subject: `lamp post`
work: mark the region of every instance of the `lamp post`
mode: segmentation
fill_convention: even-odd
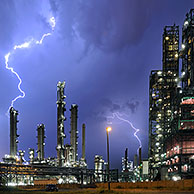
[[[110,169],[109,154],[109,132],[113,129],[111,127],[107,127],[106,129],[107,135],[107,161],[108,163],[107,168],[108,174],[107,178],[108,180],[107,179],[108,183],[108,190],[110,190]]]

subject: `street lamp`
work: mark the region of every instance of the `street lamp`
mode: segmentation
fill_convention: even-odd
[[[108,190],[110,190],[110,176],[109,178],[110,174],[110,170],[109,172],[110,167],[109,156],[109,132],[113,129],[111,127],[107,127],[106,129],[107,135],[107,161],[108,163],[107,167],[108,175],[107,177],[108,181],[107,179],[108,183]]]

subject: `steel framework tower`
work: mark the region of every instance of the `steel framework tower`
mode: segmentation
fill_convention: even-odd
[[[38,125],[37,129],[38,137],[37,135],[38,140],[38,144],[37,142],[38,148],[37,152],[38,154],[38,159],[39,161],[43,161],[44,159],[44,152],[45,140],[44,142],[45,136],[45,125],[43,124],[39,124],[41,125]]]
[[[179,26],[174,25],[172,26],[165,26],[163,34],[163,71],[167,73],[167,72],[171,71],[170,75],[174,75],[172,76],[174,77],[178,76],[179,70]]]
[[[150,80],[149,101],[149,149],[148,153],[149,157],[149,169],[150,179],[153,180],[156,176],[161,165],[161,161],[165,160],[164,159],[163,157],[164,149],[163,143],[164,139],[163,135],[164,133],[164,129],[163,125],[164,115],[162,107],[163,107],[162,102],[162,97],[163,82],[162,84],[163,76],[163,72],[158,70],[159,71],[151,71]]]
[[[180,53],[182,60],[182,74],[180,78],[182,81],[182,88],[177,88],[177,93],[173,100],[174,102],[172,110],[171,128],[172,130],[166,139],[166,165],[168,170],[168,174],[171,179],[176,178],[176,179],[187,178],[192,178],[194,175],[194,156],[194,120],[194,45],[194,26],[193,28],[194,20],[194,9],[191,9],[187,15],[182,29],[182,47]]]
[[[171,131],[170,123],[172,114],[172,108],[174,105],[174,97],[176,96],[177,88],[177,87],[179,83],[179,26],[172,25],[174,26],[167,26],[164,28],[163,39],[163,80],[162,99],[162,107],[164,115],[163,126],[165,130],[164,137],[168,136],[168,135]]]
[[[66,103],[64,101],[65,97],[64,94],[65,82],[58,82],[57,87],[57,121],[57,145],[56,150],[57,148],[57,153],[58,165],[60,166],[64,166],[64,138],[66,137],[64,133],[64,122],[66,119],[64,115],[65,110],[66,112],[65,105]]]
[[[10,155],[11,157],[15,157],[17,154],[17,146],[18,140],[16,139],[20,136],[17,133],[17,124],[19,121],[17,120],[18,112],[19,111],[15,110],[12,106],[10,109]]]
[[[185,15],[187,16],[186,17],[182,30],[182,51],[181,49],[182,57],[182,80],[183,88],[194,88],[194,25],[194,9],[191,9],[189,13]]]
[[[78,118],[77,114],[78,110],[78,106],[76,104],[72,104],[71,107],[70,112],[71,110],[71,128],[70,135],[71,133],[70,139],[70,143],[72,147],[73,152],[72,153],[72,162],[74,162],[78,160],[78,155],[77,151],[78,143],[77,139],[78,137],[77,133],[78,135],[77,124],[77,118]]]
[[[174,25],[172,26],[165,26],[163,36],[163,71],[157,70],[159,71],[152,71],[150,77],[150,81],[149,108],[150,106],[149,113],[149,161],[150,179],[154,179],[157,175],[159,173],[165,168],[165,139],[171,131],[170,123],[171,121],[173,102],[174,96],[176,96],[176,89],[178,84],[179,78],[179,27]]]
[[[186,16],[182,30],[182,47],[179,52],[179,37],[178,26],[166,26],[164,30],[163,39],[163,71],[160,72],[161,78],[157,77],[158,72],[151,73],[150,80],[150,93],[149,140],[149,166],[151,178],[152,180],[157,175],[157,171],[163,172],[160,170],[165,168],[167,178],[176,180],[194,177],[194,9],[191,9],[189,13]],[[182,58],[182,73],[179,78],[179,58]],[[179,84],[182,80],[182,89],[180,84]]]

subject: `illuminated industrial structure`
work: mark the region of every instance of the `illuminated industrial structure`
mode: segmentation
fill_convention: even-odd
[[[102,182],[103,180],[103,175],[104,165],[104,161],[102,157],[103,156],[97,155],[96,154],[94,161],[95,168],[94,166],[95,170],[95,178],[96,182]]]
[[[194,41],[194,29],[193,25],[194,21],[194,10],[192,9],[187,15],[182,30],[182,44],[180,52],[179,49],[179,26],[165,26],[163,36],[163,70],[151,71],[150,79],[149,102],[149,160],[149,172],[151,180],[162,179],[177,179],[194,177],[194,100],[194,49],[193,45]],[[180,77],[179,75],[179,59],[182,58],[182,72]]]
[[[38,154],[38,161],[40,161],[40,162],[44,160],[44,154],[45,156],[44,151],[45,141],[44,143],[45,135],[45,125],[43,124],[39,124],[37,130],[38,134],[37,139],[38,137],[38,144],[37,142],[38,148],[37,152]]]
[[[29,160],[27,161],[25,160],[24,155],[25,151],[21,150],[17,150],[18,137],[17,132],[17,118],[18,112],[11,106],[10,113],[10,155],[5,155],[5,158],[3,158],[3,162],[0,163],[0,179],[5,181],[7,185],[31,184],[35,181],[44,180],[49,177],[59,181],[57,183],[90,183],[94,181],[94,170],[90,169],[87,169],[87,166],[85,156],[85,124],[82,125],[82,155],[79,161],[78,156],[78,139],[77,118],[78,106],[75,104],[72,105],[70,110],[71,112],[71,123],[70,140],[70,144],[64,144],[65,133],[64,132],[64,122],[65,118],[64,114],[65,110],[66,112],[64,98],[65,100],[64,92],[65,82],[58,82],[57,87],[57,154],[57,158],[53,157],[45,158],[45,153],[44,149],[45,143],[45,125],[41,124],[37,126],[37,157],[35,157],[35,153],[33,148],[29,148]],[[106,176],[105,172],[103,176]]]
[[[57,148],[57,153],[58,165],[60,166],[64,166],[64,138],[66,137],[64,131],[64,122],[66,119],[64,115],[65,110],[66,112],[65,105],[66,104],[64,100],[66,96],[65,97],[64,92],[65,82],[58,82],[57,87],[57,121],[57,145],[56,150]]]
[[[77,133],[78,135],[77,124],[77,118],[78,106],[76,104],[72,104],[71,107],[70,112],[71,110],[71,125],[70,138],[70,142],[72,149],[72,162],[76,162],[78,159],[77,147],[78,143],[77,138],[78,138]]]
[[[30,163],[32,164],[34,161],[34,149],[30,148],[29,149],[29,155]]]
[[[176,97],[174,99],[174,105],[172,111],[172,119],[171,126],[172,132],[168,136],[166,140],[166,160],[168,171],[169,176],[173,179],[174,178],[178,179],[194,177],[194,113],[194,52],[194,46],[193,48],[194,40],[194,25],[193,27],[194,19],[194,10],[192,9],[186,16],[182,30],[182,43],[180,52],[180,56],[182,59],[182,72],[180,78],[182,84],[182,88],[177,89]]]
[[[18,111],[16,110],[12,107],[10,109],[10,157],[14,158],[15,156],[16,158],[17,152],[17,146],[19,134],[18,136],[17,132],[17,127],[18,119],[17,121]]]
[[[134,170],[133,166],[133,162],[128,160],[128,149],[127,147],[125,151],[125,155],[126,156],[122,157],[122,165],[121,180],[124,182],[129,182],[133,180],[134,173],[133,169]]]

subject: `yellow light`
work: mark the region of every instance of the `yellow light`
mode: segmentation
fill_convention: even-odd
[[[168,35],[167,37],[165,37],[166,40],[170,40],[169,39]]]
[[[108,127],[106,128],[107,132],[109,132],[113,129],[110,127]]]

